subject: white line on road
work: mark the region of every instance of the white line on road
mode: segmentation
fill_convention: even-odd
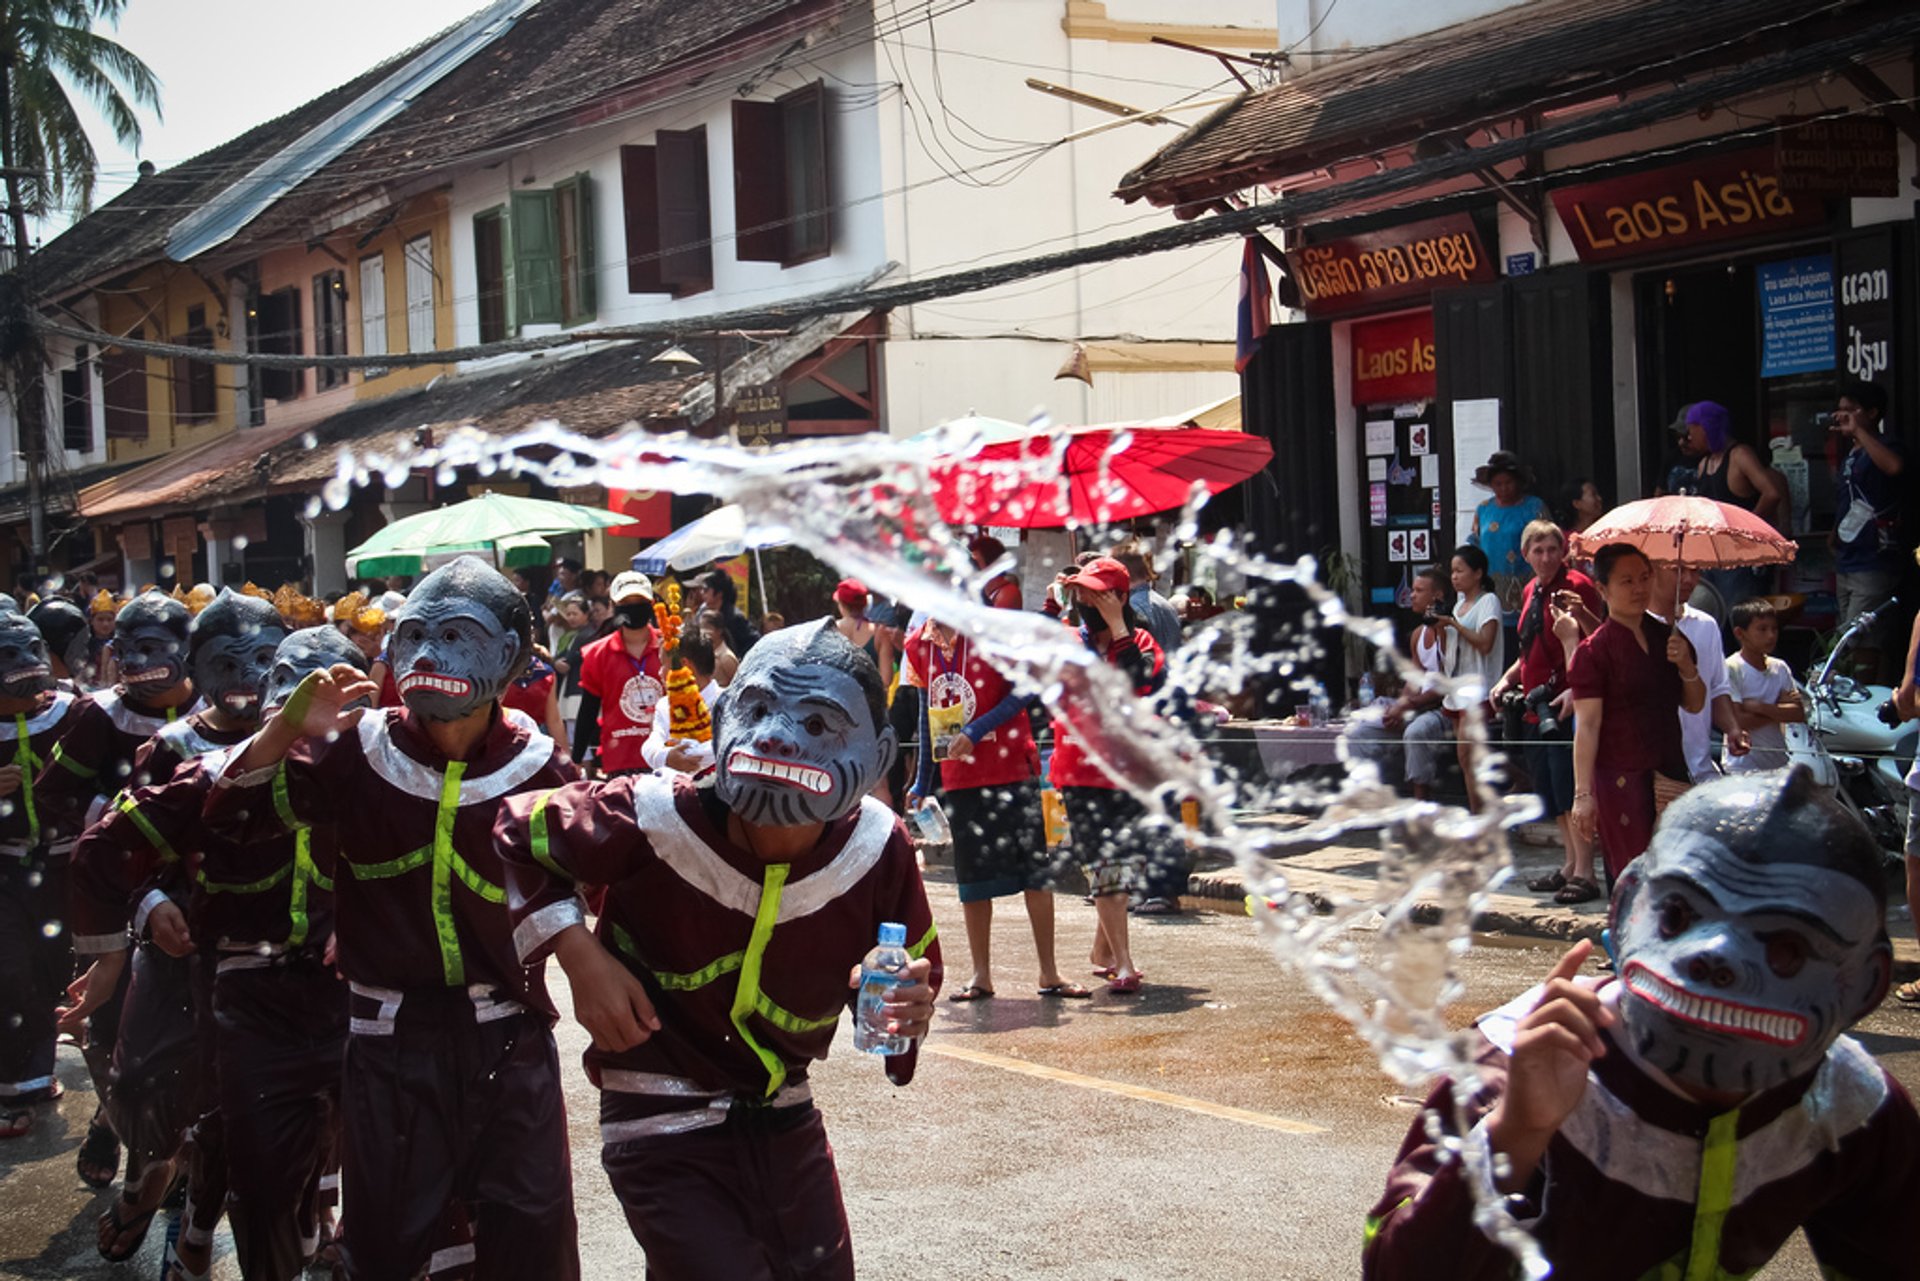
[[[1228,1121],[1293,1134],[1324,1134],[1324,1128],[1307,1123],[1183,1096],[1160,1090],[1100,1078],[989,1052],[950,1045],[934,1040],[922,1044],[923,1052],[1093,1090],[1105,1092]]]

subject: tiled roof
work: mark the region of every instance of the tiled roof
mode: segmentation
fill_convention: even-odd
[[[1760,52],[1797,44],[1893,11],[1899,0],[1659,0],[1530,0],[1496,12],[1369,52],[1327,58],[1311,72],[1241,97],[1217,110],[1121,179],[1116,196],[1163,205],[1193,205],[1268,181],[1380,152],[1433,133],[1682,78],[1704,68],[1738,63]]]
[[[656,345],[626,345],[565,359],[537,358],[500,371],[444,379],[423,388],[356,404],[318,423],[286,428],[243,429],[183,453],[170,455],[81,493],[80,514],[91,522],[235,505],[273,493],[315,492],[334,475],[342,445],[362,455],[396,456],[412,446],[424,428],[438,441],[463,426],[502,437],[548,418],[587,436],[606,435],[629,423],[670,420],[688,390],[708,376],[650,362]]]

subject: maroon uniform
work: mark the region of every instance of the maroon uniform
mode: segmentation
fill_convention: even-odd
[[[564,1111],[550,1027],[553,1015],[540,967],[523,967],[514,950],[501,867],[489,835],[503,799],[518,790],[548,790],[572,780],[575,772],[554,743],[518,714],[497,714],[471,761],[447,761],[405,709],[373,710],[335,741],[303,740],[278,765],[243,773],[230,766],[207,798],[207,822],[241,843],[284,836],[301,826],[363,815],[340,849],[334,875],[338,964],[349,981],[350,1017],[343,1086],[344,1182],[350,1191],[342,1246],[351,1277],[403,1281],[428,1261],[451,1201],[474,1204],[479,1276],[565,1278],[578,1275]]]
[[[71,846],[71,834],[62,839],[46,825],[36,778],[73,722],[78,700],[68,692],[49,693],[38,710],[0,721],[0,762],[21,768],[20,786],[0,801],[0,1112],[16,1101],[43,1096],[54,1087],[55,1013],[71,970],[71,940],[65,927],[66,858]]]
[[[602,1090],[603,1161],[654,1276],[852,1276],[851,1249],[831,1155],[805,1079],[808,1066],[826,1055],[842,1010],[850,1003],[849,974],[873,944],[881,921],[904,922],[912,954],[931,956],[939,983],[939,946],[912,848],[892,811],[870,799],[828,826],[814,851],[791,863],[767,864],[726,837],[726,810],[714,792],[683,779],[637,776],[519,796],[510,802],[496,829],[522,958],[538,959],[559,931],[584,919],[578,885],[606,886],[597,935],[648,988],[663,1029],[627,1052],[587,1051],[587,1073]],[[888,1064],[895,1081],[909,1080],[917,1047]],[[789,1258],[767,1258],[765,1237],[786,1242]]]

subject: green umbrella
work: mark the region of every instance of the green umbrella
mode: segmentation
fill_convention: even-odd
[[[610,528],[632,523],[632,516],[587,506],[490,492],[451,506],[417,514],[395,521],[346,555],[347,571],[358,578],[420,573],[463,554],[473,554],[504,568],[546,565],[552,556],[542,536]]]

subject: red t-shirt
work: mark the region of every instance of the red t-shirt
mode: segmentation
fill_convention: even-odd
[[[1678,716],[1684,687],[1679,669],[1665,658],[1670,627],[1648,614],[1641,622],[1647,649],[1643,650],[1629,629],[1610,619],[1579,644],[1569,671],[1574,700],[1599,699],[1604,703],[1595,768],[1602,773],[1624,773],[1653,769],[1678,780],[1689,779]]]
[[[926,634],[925,626],[909,635],[905,643],[905,661],[911,682],[925,690],[929,709],[961,707],[963,727],[991,711],[1013,691],[1010,683],[981,657],[963,636],[957,640],[951,659],[941,653]],[[948,791],[1010,784],[1036,777],[1038,761],[1025,710],[1016,713],[975,744],[973,755],[966,761],[947,760],[940,762],[942,787]]]
[[[554,686],[556,673],[545,661],[536,656],[519,678],[509,684],[500,699],[504,706],[519,710],[531,717],[544,733],[546,728],[547,700]]]
[[[1055,719],[1055,741],[1049,764],[1049,778],[1054,788],[1087,787],[1114,789],[1118,786],[1092,758],[1073,730],[1077,724],[1087,731],[1095,728],[1098,722],[1070,695],[1060,703]],[[1132,647],[1137,648],[1144,661],[1145,671],[1150,680],[1162,671],[1165,663],[1161,652],[1145,628],[1136,628],[1131,641]],[[1106,658],[1117,665],[1130,642],[1116,638],[1110,645]],[[1124,745],[1108,743],[1103,753],[1110,761],[1120,754]],[[1151,687],[1143,684],[1134,691],[1143,697]]]
[[[1556,676],[1565,677],[1566,654],[1559,639],[1552,633],[1552,611],[1543,607],[1542,627],[1520,656],[1519,679],[1522,693],[1543,685]],[[1603,618],[1605,611],[1601,596],[1592,580],[1580,571],[1563,566],[1561,571],[1546,589],[1551,593],[1570,591],[1577,593],[1588,611],[1596,618]],[[1520,616],[1524,621],[1541,581],[1536,577],[1527,582],[1523,590]]]
[[[599,699],[599,759],[602,769],[609,772],[646,768],[641,749],[653,725],[654,705],[665,692],[660,672],[661,656],[657,645],[652,646],[638,659],[629,653],[618,630],[585,646],[581,659],[581,688]]]

